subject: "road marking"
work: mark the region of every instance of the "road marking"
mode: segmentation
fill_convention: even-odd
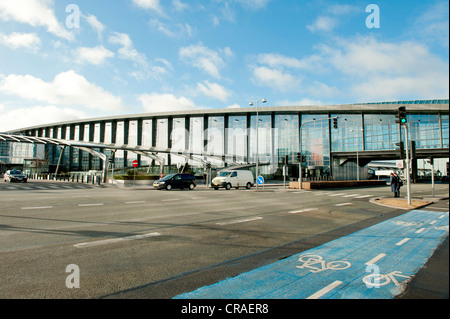
[[[408,221],[413,225],[417,223],[428,223],[443,214],[432,211],[414,210],[393,219],[385,221],[354,233],[334,240],[323,245],[241,274],[207,286],[201,287],[193,291],[176,296],[175,299],[290,299],[317,298],[360,299],[364,298],[373,299],[391,299],[402,291],[403,282],[407,279],[399,281],[399,277],[409,278],[418,272],[431,256],[437,246],[448,237],[448,215],[436,223],[441,228],[433,227],[428,227],[426,236],[410,234],[416,230],[418,226],[406,227],[402,224],[400,228],[393,220]],[[299,262],[319,267],[326,270],[314,273],[307,269],[303,270],[296,266]],[[374,284],[377,277],[381,282],[376,286],[382,289],[370,289],[367,283],[372,281],[363,278],[372,278]],[[367,264],[376,262],[380,265],[381,273],[376,277],[376,265],[371,265],[369,269]],[[351,260],[352,267],[341,269],[344,265],[342,260]],[[311,255],[311,260],[302,260],[302,255]],[[389,280],[384,282],[385,288],[381,287],[382,277]],[[398,246],[400,240],[407,245]],[[386,255],[378,253],[386,250]],[[408,242],[404,239],[411,237]],[[338,272],[333,270],[343,270]],[[370,271],[374,272],[368,275]]]
[[[97,203],[93,204],[78,204],[79,207],[85,207],[98,206],[102,206],[105,204],[101,203]]]
[[[366,265],[372,265],[374,264],[378,261],[386,256],[386,254],[379,254],[379,255],[375,257],[366,263]]]
[[[12,190],[16,190],[18,188],[14,187],[5,187],[8,189]]]
[[[430,225],[432,225],[438,221],[436,220],[432,220],[434,221],[430,222]]]
[[[305,212],[311,211],[318,210],[318,208],[307,208],[305,209],[304,209],[296,211],[291,211],[287,213],[291,214],[295,214]]]
[[[397,246],[401,246],[402,245],[411,239],[412,238],[404,238],[404,239],[400,241],[397,243],[396,244]]]
[[[426,228],[422,228],[416,231],[417,235],[418,234],[424,231],[425,229]]]
[[[339,196],[346,195],[346,193],[339,193],[337,194],[329,195],[327,196],[334,197]]]
[[[353,197],[360,196],[360,194],[351,194],[347,195],[342,197]]]
[[[121,242],[126,241],[134,240],[152,237],[160,236],[162,234],[155,232],[151,233],[150,233],[139,235],[129,236],[127,237],[115,238],[97,241],[89,242],[87,242],[73,245],[77,248],[83,248],[96,246],[109,244]]]
[[[441,219],[446,217],[446,215],[442,215],[438,218]]]
[[[128,202],[125,202],[125,204],[132,204],[145,203],[145,201],[132,201]]]
[[[20,209],[25,210],[41,209],[50,209],[54,207],[52,206],[44,206],[40,207],[23,207]]]
[[[343,203],[339,204],[334,205],[336,206],[341,206],[352,205],[352,203]]]
[[[255,217],[253,218],[252,218],[236,220],[225,222],[216,223],[216,225],[221,225],[221,226],[225,225],[229,225],[234,224],[248,222],[258,220],[264,219],[261,217]]]
[[[361,196],[355,197],[359,199],[363,198],[372,197],[375,195],[363,195]]]
[[[317,299],[324,295],[330,291],[334,289],[344,283],[341,281],[336,281],[331,284],[325,287],[307,298],[308,299]]]

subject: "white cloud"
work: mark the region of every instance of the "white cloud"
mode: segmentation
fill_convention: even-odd
[[[181,97],[177,98],[174,94],[166,94],[152,93],[150,94],[143,94],[138,97],[138,101],[140,101],[145,112],[154,113],[162,112],[181,111],[193,110],[198,109],[193,101],[185,97]]]
[[[64,38],[68,40],[73,40],[73,34],[66,29],[57,20],[53,7],[53,0],[16,0],[12,1],[2,0],[0,3],[0,18],[7,21],[12,20],[22,23],[28,24],[34,27],[46,27],[48,32],[56,35],[56,36]]]
[[[251,66],[254,84],[284,91],[294,91],[300,94],[307,94],[314,98],[334,98],[339,97],[349,100],[367,101],[372,100],[426,99],[443,98],[448,98],[449,90],[449,66],[448,62],[430,52],[425,45],[413,41],[395,42],[389,42],[381,41],[372,36],[358,36],[351,38],[333,38],[329,44],[319,44],[315,46],[317,52],[312,55],[299,58],[289,57],[279,54],[261,54],[256,57],[257,66]]]
[[[41,43],[40,38],[34,33],[22,33],[14,32],[9,35],[5,35],[0,33],[0,42],[13,49],[22,48],[26,48],[35,51],[38,49]]]
[[[87,118],[87,114],[82,111],[69,108],[62,108],[55,106],[37,106],[9,109],[5,106],[0,105],[0,111],[2,114],[2,120],[0,123],[0,132],[5,132],[16,129],[19,129],[32,126],[41,125],[79,119]]]
[[[213,98],[225,102],[231,94],[232,93],[222,86],[216,83],[210,83],[209,81],[205,81],[203,85],[203,83],[197,83],[197,89],[200,93]]]
[[[75,58],[78,63],[88,63],[92,64],[97,65],[103,64],[107,58],[111,58],[114,57],[114,53],[108,50],[101,45],[100,45],[93,48],[85,47],[81,47],[76,50],[76,56]]]
[[[179,23],[172,27],[167,26],[169,25],[163,23],[157,19],[151,19],[149,24],[153,28],[167,36],[172,38],[179,37],[186,37],[184,36],[191,37],[193,32],[193,31],[192,27],[188,24],[187,23],[183,24]]]
[[[337,19],[325,16],[320,16],[310,25],[306,26],[308,27],[306,28],[312,32],[323,31],[330,31],[335,28],[338,24],[338,20]]]
[[[415,38],[418,37],[426,43],[431,43],[436,42],[440,45],[447,48],[449,47],[449,1],[439,1],[433,2],[427,2],[427,7],[420,16],[416,18],[412,27],[408,29],[410,35]]]
[[[93,30],[97,32],[99,38],[101,38],[103,33],[105,29],[105,26],[98,20],[96,16],[92,15],[87,15],[89,16],[84,16],[89,25],[91,26]]]
[[[122,33],[114,32],[112,36],[109,38],[109,42],[115,44],[122,46],[118,51],[119,57],[126,60],[129,60],[139,65],[144,66],[148,66],[146,56],[142,53],[138,52],[134,47],[133,43],[130,38],[128,34]]]
[[[330,70],[338,70],[345,81],[350,88],[348,93],[366,100],[374,100],[399,99],[409,96],[413,98],[447,98],[449,90],[449,66],[448,62],[431,53],[426,46],[413,42],[388,43],[379,41],[372,37],[357,37],[353,39],[339,39],[336,46],[320,46],[320,53],[325,61],[329,64]]]
[[[164,13],[164,12],[160,4],[159,0],[133,0],[134,4],[144,9],[148,9],[154,11],[159,14],[163,15]]]
[[[179,51],[179,55],[181,59],[195,67],[199,69],[216,78],[220,78],[220,70],[225,66],[225,62],[223,56],[227,58],[232,56],[233,54],[230,48],[227,47],[221,50],[215,51],[206,47],[201,44],[197,44],[186,47],[181,48]]]
[[[291,89],[299,84],[299,80],[290,74],[276,69],[272,69],[264,66],[254,67],[253,72],[254,79],[258,85],[266,86],[275,89],[277,89],[284,92]]]
[[[183,11],[187,9],[188,7],[189,9],[189,5],[179,0],[173,0],[172,3],[172,4],[174,7],[176,11]]]
[[[46,82],[39,78],[29,75],[10,75],[5,77],[0,83],[0,91],[6,94],[15,95],[29,100],[64,106],[80,106],[95,110],[109,111],[120,110],[124,108],[121,99],[114,96],[97,85],[90,83],[82,76],[71,70],[56,75],[52,82]]]

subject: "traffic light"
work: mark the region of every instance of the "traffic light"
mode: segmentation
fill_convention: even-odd
[[[302,162],[306,162],[306,157],[304,154],[302,157]]]
[[[401,142],[394,144],[399,147],[398,152],[399,150],[400,159],[405,159],[406,157],[404,146],[404,142]]]
[[[333,128],[336,129],[338,128],[338,119],[337,118],[333,118]]]
[[[406,114],[406,107],[403,106],[398,108],[398,112],[395,117],[396,117],[396,123],[403,125],[407,123]]]
[[[301,154],[299,151],[297,154],[297,161],[300,162],[301,162]]]

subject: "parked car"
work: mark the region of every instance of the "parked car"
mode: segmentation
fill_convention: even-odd
[[[211,186],[216,190],[220,188],[224,188],[228,190],[233,187],[237,189],[240,187],[245,187],[249,190],[254,184],[254,179],[253,175],[251,171],[241,170],[226,170],[219,173],[219,175],[212,180]]]
[[[11,170],[8,170],[3,176],[4,182],[22,182],[26,183],[27,181],[27,176],[22,173],[22,171],[15,169]]]
[[[153,184],[154,188],[158,189],[162,189],[171,190],[177,188],[182,189],[187,188],[193,190],[197,185],[195,177],[193,174],[183,174],[179,173],[177,174],[170,174],[161,179],[154,182]]]

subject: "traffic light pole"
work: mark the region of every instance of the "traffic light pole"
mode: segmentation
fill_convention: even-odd
[[[411,205],[411,187],[410,174],[410,170],[411,162],[409,153],[408,132],[407,125],[402,125],[405,129],[405,141],[406,165],[406,171],[407,191],[407,199],[408,205]]]

